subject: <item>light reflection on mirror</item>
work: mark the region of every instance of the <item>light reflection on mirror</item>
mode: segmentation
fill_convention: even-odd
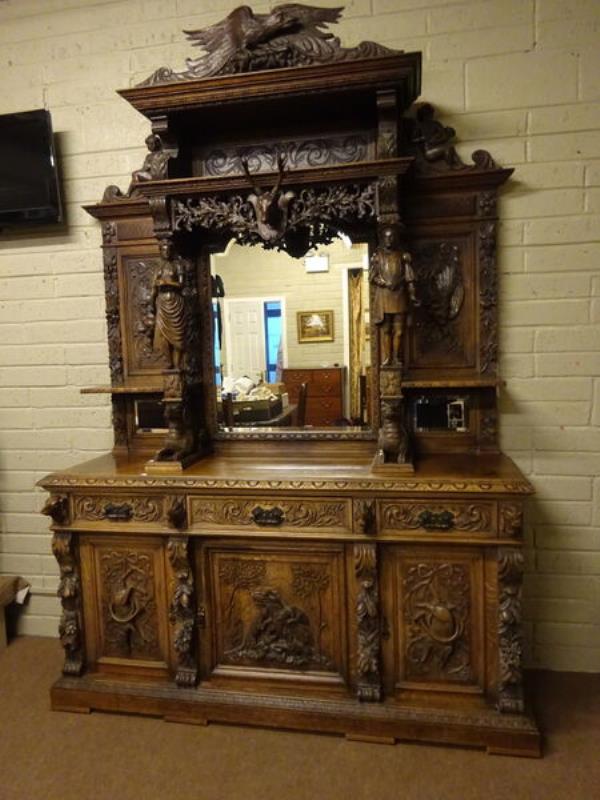
[[[314,429],[337,427],[369,427],[369,385],[370,371],[368,249],[366,244],[352,242],[346,235],[298,260],[278,251],[238,245],[233,239],[224,252],[211,257],[215,377],[219,423],[226,428],[275,427]]]

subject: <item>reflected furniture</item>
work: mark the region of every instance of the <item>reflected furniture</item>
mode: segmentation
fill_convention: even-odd
[[[125,194],[112,185],[88,211],[101,222],[111,385],[89,389],[111,394],[115,443],[113,453],[47,476],[39,483],[51,494],[43,512],[51,519],[62,609],[59,631],[65,654],[63,675],[51,689],[52,708],[71,711],[108,710],[156,715],[188,723],[224,722],[336,733],[367,741],[413,740],[483,747],[492,753],[539,756],[541,739],[523,696],[521,606],[523,513],[531,484],[497,446],[497,295],[495,254],[497,190],[511,175],[482,150],[465,164],[453,146],[454,131],[437,120],[430,104],[419,103],[421,56],[366,42],[349,49],[323,30],[341,11],[287,4],[262,15],[241,6],[216,26],[187,34],[205,49],[180,72],[161,67],[141,85],[120,92],[152,125],[148,156]],[[377,269],[370,280],[381,321],[370,323],[370,427],[224,428],[217,423],[210,258],[231,240],[299,257],[341,233],[368,244]],[[290,371],[285,383],[308,384],[307,424],[317,388],[325,385],[340,405],[341,369]],[[162,429],[141,419],[151,407],[165,419]],[[401,281],[412,282],[414,291],[397,298]]]
[[[323,368],[298,369],[288,368],[282,369],[282,381],[285,385],[291,402],[299,402],[301,386],[307,384],[306,413],[304,424],[316,427],[329,427],[337,425],[344,415],[343,393],[344,379],[344,367],[327,367]]]

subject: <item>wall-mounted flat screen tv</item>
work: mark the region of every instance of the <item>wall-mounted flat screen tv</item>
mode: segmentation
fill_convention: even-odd
[[[50,113],[44,109],[0,115],[0,227],[32,223],[56,223],[62,221],[62,212]]]

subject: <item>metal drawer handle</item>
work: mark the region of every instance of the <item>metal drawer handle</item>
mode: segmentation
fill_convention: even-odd
[[[133,509],[131,505],[127,503],[119,504],[109,503],[104,506],[104,518],[105,518],[111,521],[126,521],[131,519],[133,515]]]
[[[283,509],[278,507],[264,508],[260,506],[256,506],[251,512],[252,521],[259,526],[279,526],[284,522],[285,516]]]
[[[438,512],[428,510],[424,510],[420,514],[418,519],[421,527],[427,530],[448,530],[453,528],[455,523],[455,515],[451,512],[446,510]]]

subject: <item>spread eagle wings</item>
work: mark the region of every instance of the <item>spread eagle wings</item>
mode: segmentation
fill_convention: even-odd
[[[197,74],[212,75],[218,74],[240,51],[250,50],[262,45],[267,47],[270,40],[277,49],[293,46],[305,51],[318,51],[320,42],[333,38],[332,34],[321,29],[324,25],[337,22],[344,7],[330,8],[321,8],[292,3],[278,5],[268,14],[256,14],[247,6],[242,6],[234,10],[222,21],[204,29],[183,31],[194,46],[199,46],[206,52],[197,59],[187,59],[188,67],[194,70]]]

